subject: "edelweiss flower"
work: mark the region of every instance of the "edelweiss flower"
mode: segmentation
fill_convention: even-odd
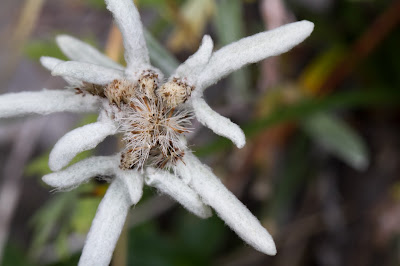
[[[275,245],[269,233],[241,202],[227,189],[208,167],[202,164],[187,148],[183,134],[190,131],[190,120],[194,117],[217,134],[229,138],[240,148],[245,145],[245,136],[237,125],[213,111],[202,98],[204,89],[241,67],[287,51],[310,35],[313,29],[313,23],[305,21],[289,24],[271,31],[261,33],[245,38],[213,52],[213,42],[209,36],[205,36],[198,51],[177,68],[174,74],[164,83],[162,73],[151,65],[138,12],[131,0],[106,0],[107,7],[113,13],[115,20],[123,35],[127,67],[122,66],[103,55],[94,48],[70,36],[58,36],[57,41],[62,50],[72,61],[65,62],[54,58],[44,57],[40,60],[44,66],[52,71],[52,75],[62,76],[69,84],[66,90],[58,91],[25,92],[6,94],[0,97],[0,118],[30,114],[47,114],[60,111],[83,112],[99,111],[98,122],[87,125],[69,132],[57,142],[50,155],[49,166],[55,172],[43,177],[45,182],[59,190],[71,189],[97,176],[112,176],[111,184],[99,206],[80,259],[80,265],[108,265],[130,208],[140,200],[144,183],[172,197],[193,213],[202,218],[206,218],[212,215],[210,207],[245,241],[259,251],[272,255],[276,254]],[[115,156],[91,157],[64,169],[77,153],[94,148],[108,136],[122,133],[125,148]]]

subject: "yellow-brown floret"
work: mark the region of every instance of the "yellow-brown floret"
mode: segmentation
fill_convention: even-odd
[[[179,79],[175,78],[171,81],[166,83],[162,86],[156,91],[157,95],[163,100],[168,107],[173,108],[185,102],[190,97],[192,90],[193,92],[193,87],[189,85],[185,82]]]

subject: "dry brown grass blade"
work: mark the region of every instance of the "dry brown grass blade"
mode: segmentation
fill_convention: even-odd
[[[123,52],[123,42],[122,35],[120,31],[117,26],[113,23],[108,35],[108,37],[105,49],[105,54],[113,60],[119,62],[120,59]]]
[[[44,4],[46,0],[26,0],[22,8],[19,19],[14,29],[12,29],[12,37],[6,41],[6,49],[7,53],[5,54],[6,68],[0,71],[0,83],[5,83],[14,72],[17,65],[21,56],[21,52],[26,42],[29,38],[32,32],[35,27],[40,14]]]
[[[214,13],[216,8],[214,0],[191,0],[184,3],[181,7],[177,6],[176,2],[172,0],[168,0],[167,4],[168,10],[176,26],[167,41],[167,46],[174,52],[182,52],[182,50],[194,51],[197,48],[202,36],[205,27],[208,21]]]
[[[128,260],[127,262],[128,254],[128,231],[129,227],[127,222],[126,222],[122,231],[121,234],[120,238],[117,243],[114,254],[113,255],[112,266],[123,266],[128,265]]]

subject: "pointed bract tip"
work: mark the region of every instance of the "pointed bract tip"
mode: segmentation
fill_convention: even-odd
[[[302,21],[297,22],[302,28],[307,36],[308,36],[313,32],[314,28],[314,23],[306,20],[302,20]]]
[[[47,69],[47,70],[52,71],[56,66],[65,61],[60,60],[56,58],[46,56],[42,56],[41,58],[40,56],[40,61],[41,65]]]
[[[51,72],[51,75],[54,76],[59,76],[63,74],[63,71],[60,71],[61,67],[60,69],[60,65],[64,63],[61,63],[59,64],[56,66],[54,68]]]
[[[61,43],[66,40],[72,39],[72,37],[68,35],[64,34],[61,34],[56,36],[56,41],[58,45],[60,43],[61,41]]]
[[[238,146],[236,147],[240,149],[244,147],[246,143],[245,137],[243,133],[243,136],[239,136],[241,137],[235,142],[235,145]]]
[[[213,46],[213,42],[212,38],[208,35],[204,35],[202,39],[202,45]]]
[[[57,183],[55,179],[53,178],[51,177],[53,177],[52,174],[46,174],[48,175],[44,175],[42,178],[42,181],[48,185],[52,187],[57,187]]]
[[[55,172],[60,170],[62,169],[62,165],[60,165],[59,158],[57,158],[57,156],[55,152],[54,146],[49,155],[48,165],[51,171]]]
[[[49,162],[49,166],[50,170],[54,172],[59,171],[64,167],[62,166],[61,166],[55,163],[50,164]]]
[[[65,46],[66,46],[72,42],[70,41],[75,41],[77,40],[73,37],[65,34],[61,34],[56,36],[56,42],[59,48],[64,51]]]
[[[49,58],[48,56],[41,56],[40,59],[39,58],[41,64],[44,65],[45,65]]]
[[[263,253],[272,256],[276,255],[277,251],[275,243],[272,237],[268,232],[268,231],[264,229],[265,230],[260,231],[250,239],[254,239],[248,243],[251,244],[254,248]]]
[[[276,245],[275,245],[274,241],[271,236],[269,240],[268,239],[268,244],[266,245],[264,253],[271,256],[275,256],[277,253]]]

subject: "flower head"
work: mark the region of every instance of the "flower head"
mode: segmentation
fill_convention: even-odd
[[[307,21],[296,22],[273,30],[245,38],[213,52],[213,42],[209,36],[204,36],[199,50],[177,68],[174,74],[164,82],[162,73],[150,64],[148,52],[138,11],[131,0],[106,0],[107,7],[112,13],[123,36],[127,66],[123,67],[102,54],[94,48],[70,36],[58,36],[57,41],[61,49],[72,61],[65,62],[54,58],[42,57],[41,62],[53,75],[62,76],[69,85],[66,90],[6,94],[0,97],[0,117],[24,115],[32,113],[43,114],[62,111],[83,112],[99,111],[98,121],[70,131],[57,142],[50,154],[49,165],[54,172],[42,178],[46,183],[60,190],[73,188],[95,176],[112,176],[111,184],[99,207],[88,236],[80,261],[80,265],[108,265],[125,221],[129,208],[140,200],[144,183],[174,198],[190,211],[200,217],[207,218],[212,214],[210,207],[245,241],[259,251],[273,256],[277,251],[269,233],[241,202],[227,189],[208,167],[202,164],[187,147],[184,134],[190,131],[191,119],[195,118],[217,134],[229,138],[239,149],[245,145],[245,136],[238,126],[215,112],[207,105],[202,96],[205,89],[230,73],[250,63],[257,62],[267,57],[278,55],[289,50],[310,35],[314,25]],[[121,133],[126,148],[114,156],[92,157],[65,168],[78,153],[94,148],[108,136]]]

